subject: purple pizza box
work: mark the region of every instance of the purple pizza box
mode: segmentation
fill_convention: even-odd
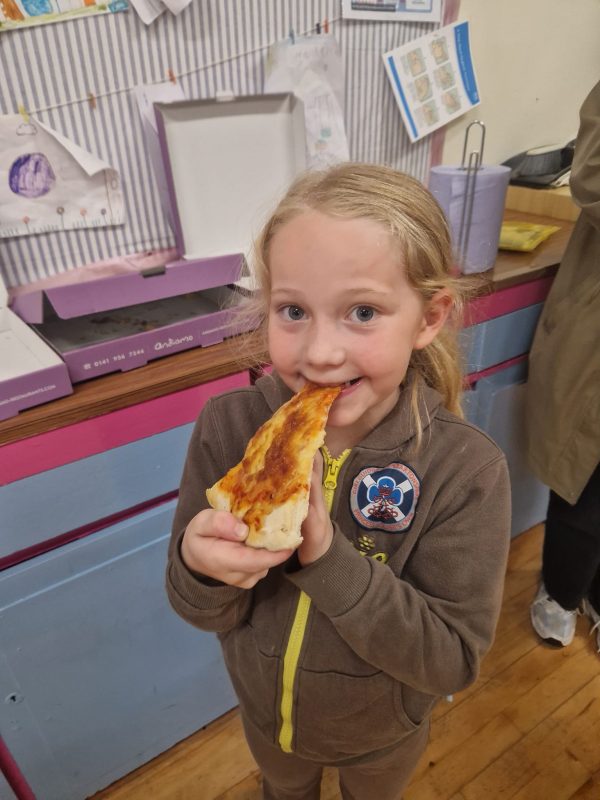
[[[235,254],[187,262],[178,258],[176,250],[165,250],[98,262],[32,283],[11,289],[11,309],[30,324],[43,324],[51,313],[62,319],[70,319],[154,301],[233,282],[238,279],[242,266],[242,254]]]
[[[61,355],[67,365],[73,383],[110,372],[131,369],[168,354],[193,347],[211,345],[250,327],[233,311],[242,291],[235,283],[247,280],[246,253],[273,205],[305,163],[306,144],[302,103],[289,93],[214,100],[194,100],[155,105],[158,134],[176,243],[174,250],[118,258],[85,267],[12,291],[12,309],[39,332]]]

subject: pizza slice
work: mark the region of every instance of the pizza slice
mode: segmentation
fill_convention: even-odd
[[[250,528],[246,543],[250,547],[277,550],[298,547],[302,541],[301,525],[308,513],[309,497],[313,460],[325,437],[325,427],[330,407],[341,390],[340,386],[322,387],[307,383],[303,389],[276,411],[272,417],[259,428],[248,444],[243,459],[222,478],[205,492],[212,508],[231,512]]]

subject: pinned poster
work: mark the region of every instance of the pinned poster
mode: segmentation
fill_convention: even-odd
[[[342,14],[343,18],[389,22],[405,21],[412,22],[439,22],[441,18],[441,0],[342,0]]]
[[[464,114],[480,103],[476,77],[470,50],[468,21],[449,25],[388,52],[383,55],[384,64],[405,126],[411,141],[416,141]]]
[[[340,161],[347,161],[349,157],[349,148],[344,123],[343,105],[345,80],[343,64],[337,40],[330,34],[319,34],[285,39],[271,46],[267,59],[264,92],[269,93],[292,92],[303,101],[304,109],[307,150],[307,166],[314,169],[326,168]]]
[[[0,237],[4,238],[72,229],[108,226],[122,224],[124,220],[124,206],[119,173],[112,167],[31,116],[26,122],[21,114],[0,116]]]
[[[112,13],[128,10],[129,6],[127,0],[113,0],[109,2],[96,2],[96,0],[0,0],[0,32],[50,23],[60,22],[85,16]]]

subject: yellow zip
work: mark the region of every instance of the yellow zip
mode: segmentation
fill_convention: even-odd
[[[292,752],[293,727],[292,722],[293,700],[293,691],[298,661],[304,637],[311,604],[311,598],[301,590],[284,657],[282,684],[282,695],[280,707],[282,723],[279,735],[279,743],[282,750],[288,753]],[[350,453],[350,449],[345,450],[338,458],[333,458],[324,445],[321,449],[324,461],[323,489],[327,510],[331,513],[338,476],[342,465]]]
[[[331,513],[335,491],[337,484],[337,479],[342,466],[350,452],[350,449],[344,450],[338,458],[333,458],[325,445],[321,449],[324,462],[323,489],[324,498],[328,512]]]
[[[293,752],[291,745],[293,734],[292,718],[293,700],[293,691],[295,675],[311,603],[310,597],[301,591],[284,658],[282,686],[282,696],[280,708],[282,719],[282,723],[279,735],[279,743],[282,750],[287,753]]]

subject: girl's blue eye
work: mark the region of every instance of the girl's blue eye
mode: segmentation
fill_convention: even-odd
[[[359,306],[352,310],[352,315],[355,320],[359,322],[370,322],[374,317],[376,312],[372,307],[368,306]]]
[[[303,309],[298,306],[294,305],[287,305],[282,308],[281,312],[284,318],[292,321],[296,321],[300,320],[304,317],[304,313]]]

